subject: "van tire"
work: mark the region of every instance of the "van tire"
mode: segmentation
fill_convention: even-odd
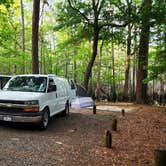
[[[65,106],[65,110],[63,111],[62,112],[62,116],[70,115],[69,114],[69,106],[68,101]]]
[[[45,108],[43,111],[42,119],[39,125],[40,129],[44,130],[48,128],[47,127],[49,122],[49,112],[48,108]]]

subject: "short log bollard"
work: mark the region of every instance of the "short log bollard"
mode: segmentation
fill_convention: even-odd
[[[156,149],[154,152],[154,164],[155,162],[154,166],[166,166],[166,150],[160,150]]]
[[[117,131],[117,119],[113,119],[112,126],[112,131]]]
[[[93,114],[96,114],[96,105],[94,103],[93,108]]]
[[[122,116],[125,116],[125,110],[123,108],[121,111]]]
[[[110,131],[108,129],[105,134],[105,146],[108,148],[112,148],[112,135]]]

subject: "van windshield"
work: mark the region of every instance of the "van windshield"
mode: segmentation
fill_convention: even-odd
[[[19,76],[15,77],[8,82],[4,88],[4,90],[16,91],[31,92],[46,92],[47,82],[47,77],[43,77],[31,76]]]

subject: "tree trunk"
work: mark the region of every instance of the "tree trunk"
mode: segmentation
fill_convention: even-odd
[[[66,58],[65,67],[65,77],[68,78],[68,55],[66,55],[66,56],[65,60]],[[68,54],[68,53],[67,52],[67,54]]]
[[[23,58],[22,71],[22,73],[25,73],[25,57],[24,52],[25,54],[25,33],[24,20],[24,13],[23,0],[20,0],[21,10],[21,14],[22,28],[22,44]]]
[[[131,26],[129,23],[128,27],[128,31],[127,46],[127,56],[126,61],[125,76],[125,81],[123,95],[124,100],[128,100],[129,98],[128,94],[129,90],[129,79],[130,65],[131,48]]]
[[[46,74],[46,67],[47,69],[46,64],[46,59],[44,49],[43,51],[43,73]]]
[[[131,50],[131,35],[132,25],[130,24],[128,24],[128,29],[127,44],[127,55],[126,60],[125,75],[125,80],[123,92],[123,98],[124,100],[128,100],[129,98],[129,81],[130,77],[129,79],[130,68],[130,64]],[[130,3],[133,3],[128,0],[126,0],[128,11],[127,9],[127,13],[128,17],[131,17],[132,8],[131,7],[132,4]]]
[[[149,43],[150,25],[150,18],[151,10],[152,0],[145,0],[142,7],[142,24],[140,40],[139,49],[138,65],[137,78],[136,96],[136,103],[137,103],[141,104],[146,103],[147,93],[147,83],[144,83],[144,79],[148,78],[147,77],[148,56]]]
[[[116,101],[117,97],[116,91],[115,80],[115,64],[114,63],[115,59],[114,55],[115,57],[114,52],[114,42],[112,38],[112,73],[113,79],[112,92],[112,98],[114,102]]]
[[[97,51],[98,43],[99,30],[98,26],[94,28],[94,32],[93,43],[93,47],[92,56],[90,60],[86,69],[86,71],[84,77],[84,87],[87,91],[88,90],[88,86],[90,77],[91,75],[92,69],[95,59],[97,55]]]
[[[16,75],[17,73],[17,66],[18,65],[14,64],[13,69],[13,74]]]
[[[43,25],[44,11],[44,6],[47,5],[48,5],[48,4],[47,0],[43,0],[43,4],[42,4],[40,17],[41,21],[40,19],[40,26],[41,24],[39,33],[40,35],[40,60],[39,69],[40,67],[39,72],[42,73],[46,73],[44,67],[43,63],[44,59],[43,61],[44,51],[44,34]]]
[[[77,66],[76,56],[77,54],[77,50],[74,50],[74,60],[73,64],[74,76],[74,80],[76,84],[77,82],[77,70],[76,72]]]
[[[133,74],[132,78],[133,76],[132,90],[132,98],[135,102],[135,84],[136,80],[135,82],[136,78],[136,69],[135,60],[136,58],[134,53],[133,58],[133,72],[132,76]]]
[[[43,68],[43,49],[44,45],[43,42],[44,44],[42,32],[41,34],[40,47],[40,70],[39,70],[41,74],[44,73]]]
[[[135,97],[136,87],[136,57],[138,50],[137,35],[137,28],[138,27],[134,26],[134,45],[133,60],[133,64],[132,68],[133,66],[132,80],[133,81],[132,84],[132,100],[135,101]]]
[[[101,64],[102,50],[104,42],[103,40],[100,48],[100,52],[98,60],[97,74],[97,83],[95,92],[95,96],[96,100],[100,101],[99,100],[100,96],[100,82],[101,68]]]
[[[33,3],[33,9],[32,24],[32,70],[33,74],[39,74],[39,68],[38,53],[38,35],[39,25],[39,21],[40,5],[40,0],[34,0]]]

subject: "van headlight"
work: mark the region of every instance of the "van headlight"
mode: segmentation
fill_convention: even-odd
[[[33,105],[37,105],[35,106],[39,105],[39,101],[37,100],[28,100],[30,101],[25,101],[24,104],[27,105],[32,106]]]
[[[24,104],[25,105],[24,108],[24,112],[39,112],[40,108],[39,110],[39,101],[37,100],[28,100],[30,101],[25,101]]]

